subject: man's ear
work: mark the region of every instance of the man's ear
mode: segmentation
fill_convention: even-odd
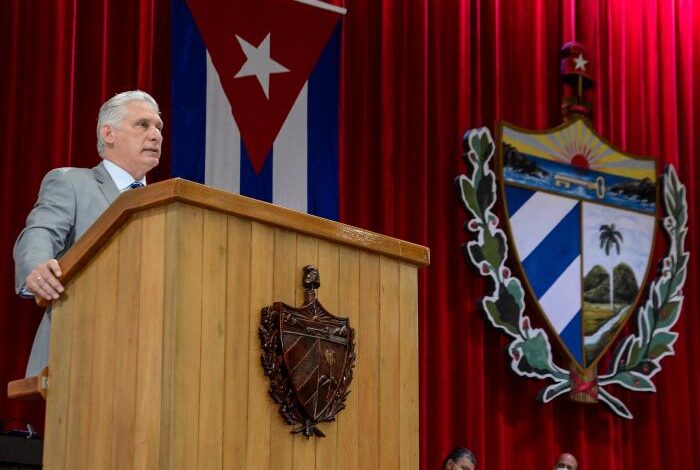
[[[113,131],[111,126],[107,125],[103,125],[100,130],[100,132],[104,141],[110,146],[114,144],[114,140],[115,140]]]

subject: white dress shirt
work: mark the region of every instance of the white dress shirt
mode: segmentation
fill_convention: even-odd
[[[129,173],[111,161],[104,159],[103,162],[105,168],[111,177],[119,191],[123,192],[130,189],[130,185],[136,181]],[[141,180],[137,180],[145,186],[146,184],[146,178],[145,175]]]

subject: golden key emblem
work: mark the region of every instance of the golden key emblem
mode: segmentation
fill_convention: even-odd
[[[604,199],[606,192],[605,178],[602,176],[598,176],[595,181],[588,181],[561,174],[556,174],[554,177],[555,186],[568,189],[573,185],[577,185],[589,189],[595,190],[597,199]]]

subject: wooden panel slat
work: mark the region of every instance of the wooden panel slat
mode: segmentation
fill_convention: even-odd
[[[274,244],[274,265],[273,300],[283,302],[296,307],[296,287],[295,283],[297,270],[296,261],[296,235],[288,230],[276,229]],[[291,470],[293,465],[293,437],[289,432],[294,428],[287,424],[279,413],[279,406],[272,399],[268,398],[271,408],[270,433],[271,431],[270,468],[274,470]],[[269,389],[269,379],[266,378],[266,385]]]
[[[162,386],[164,305],[165,287],[166,208],[156,208],[143,214],[141,252],[141,280],[139,284],[140,312],[137,349],[136,390],[136,420],[134,432],[134,470],[156,470],[159,466]]]
[[[92,380],[93,344],[94,340],[95,318],[94,314],[95,304],[96,268],[91,264],[84,272],[81,277],[80,288],[76,290],[72,302],[75,307],[71,312],[71,321],[73,329],[73,337],[77,339],[72,346],[70,359],[71,363],[68,393],[70,406],[67,411],[67,422],[66,441],[69,445],[66,450],[66,468],[84,468],[87,463],[90,433],[89,428],[90,411],[96,398],[89,394]]]
[[[340,284],[339,275],[339,245],[322,240],[318,244],[318,267],[321,278],[321,286],[317,292],[318,299],[327,310],[337,316],[346,316],[339,309],[338,289]],[[317,443],[316,450],[316,470],[335,470],[337,466],[338,425],[337,420],[321,424],[323,431],[326,436],[321,443]]]
[[[172,385],[173,383],[171,411],[172,417],[171,427],[170,470],[197,468],[198,456],[199,415],[201,350],[202,302],[202,258],[203,236],[203,212],[197,208],[182,204],[177,211],[177,231],[171,234],[176,240],[175,251],[166,253],[169,258],[177,258],[176,276],[173,284],[166,288],[175,301],[169,314],[174,315],[174,349]]]
[[[255,468],[263,470],[270,468],[270,434],[271,404],[267,392],[267,379],[264,375],[260,363],[260,347],[257,335],[261,308],[272,303],[274,240],[274,228],[253,222],[252,227],[251,254],[251,270],[249,326],[249,358],[248,371],[249,375],[248,414],[247,432],[249,436],[246,453],[246,468]]]
[[[134,445],[133,437],[135,428],[136,394],[136,370],[140,301],[140,266],[143,261],[140,256],[141,250],[141,221],[139,217],[132,219],[124,228],[117,240],[119,244],[118,272],[116,290],[112,295],[117,295],[117,309],[119,316],[114,334],[116,343],[116,359],[112,367],[114,375],[114,392],[112,424],[112,461],[111,468],[129,468],[133,467]]]
[[[418,311],[417,298],[418,280],[416,267],[405,263],[400,263],[399,286],[400,332],[400,423],[399,427],[400,437],[400,449],[399,453],[401,469],[419,469],[419,370],[418,327]]]
[[[225,392],[224,415],[223,458],[224,468],[229,469],[241,468],[247,458],[247,440],[256,438],[247,434],[248,424],[249,368],[251,349],[250,341],[257,339],[251,336],[250,316],[251,308],[250,298],[251,284],[251,222],[239,218],[228,216],[226,311],[225,377],[224,388]]]
[[[199,423],[199,451],[198,468],[209,470],[221,469],[223,464],[223,452],[222,441],[223,435],[225,342],[226,320],[226,312],[227,262],[227,215],[206,210],[204,214],[202,293],[202,322],[200,404]]]
[[[50,388],[47,395],[46,424],[44,447],[44,468],[51,470],[65,469],[67,425],[67,419],[69,408],[69,396],[70,358],[72,346],[72,321],[67,309],[61,308],[76,294],[76,286],[67,286],[61,299],[53,304],[49,365],[49,374]]]
[[[175,203],[167,206],[165,216],[166,232],[165,255],[165,265],[163,332],[163,355],[161,403],[159,470],[170,470],[171,460],[171,450],[173,446],[173,432],[172,425],[174,417],[174,390],[176,330],[176,312],[178,297],[174,289],[179,288],[178,280],[180,275],[179,268],[179,259],[177,255],[180,243],[178,233],[181,228],[180,221],[180,203]]]
[[[358,419],[359,469],[378,468],[379,457],[380,419],[379,388],[380,369],[379,360],[380,293],[379,255],[360,252],[360,297],[362,304],[359,314],[359,321],[356,327],[356,344],[358,360],[355,379],[357,385],[355,387],[361,408]]]
[[[304,300],[304,289],[302,286],[302,279],[303,273],[301,269],[303,266],[311,264],[318,266],[318,240],[314,238],[302,235],[297,235],[296,258],[296,264],[295,279],[294,284],[296,288],[295,300],[294,305],[301,305]],[[307,470],[315,467],[316,438],[308,439],[301,434],[294,435],[294,443],[293,468],[296,470]],[[320,425],[323,431],[324,425]]]
[[[337,466],[338,470],[360,470],[359,463],[359,442],[360,384],[356,375],[350,386],[350,393],[346,402],[346,408],[337,417],[338,423]],[[360,256],[358,250],[340,246],[338,298],[338,314],[349,317],[352,326],[358,332],[360,309],[360,274],[359,262]],[[360,362],[354,370],[358,371],[367,364]],[[357,344],[355,351],[357,356],[358,352]]]
[[[95,337],[100,339],[95,342],[93,348],[93,375],[90,396],[94,398],[94,404],[90,417],[90,426],[91,434],[87,468],[110,468],[112,457],[112,435],[114,388],[114,371],[116,348],[116,340],[115,333],[120,316],[117,303],[117,295],[115,287],[118,283],[119,245],[118,241],[114,240],[107,245],[94,262],[97,269],[95,276],[99,281],[95,287],[96,302],[94,311],[95,321]],[[76,287],[83,288],[78,282]]]
[[[379,452],[378,468],[394,468],[399,459],[399,430],[397,425],[400,421],[399,396],[400,398],[399,375],[400,324],[398,290],[399,275],[398,262],[387,257],[380,256],[380,302],[379,345],[379,414],[381,424],[379,434],[380,445]]]

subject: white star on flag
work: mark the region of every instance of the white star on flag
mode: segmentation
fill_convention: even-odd
[[[575,66],[575,70],[580,70],[585,71],[587,67],[585,67],[588,62],[589,61],[585,60],[582,53],[580,53],[578,57],[574,58]]]
[[[269,99],[269,75],[275,73],[281,73],[290,72],[287,68],[272,59],[270,55],[270,32],[256,48],[238,35],[236,37],[247,60],[241,67],[241,68],[233,78],[240,78],[250,76],[255,76],[260,84],[267,99]]]

